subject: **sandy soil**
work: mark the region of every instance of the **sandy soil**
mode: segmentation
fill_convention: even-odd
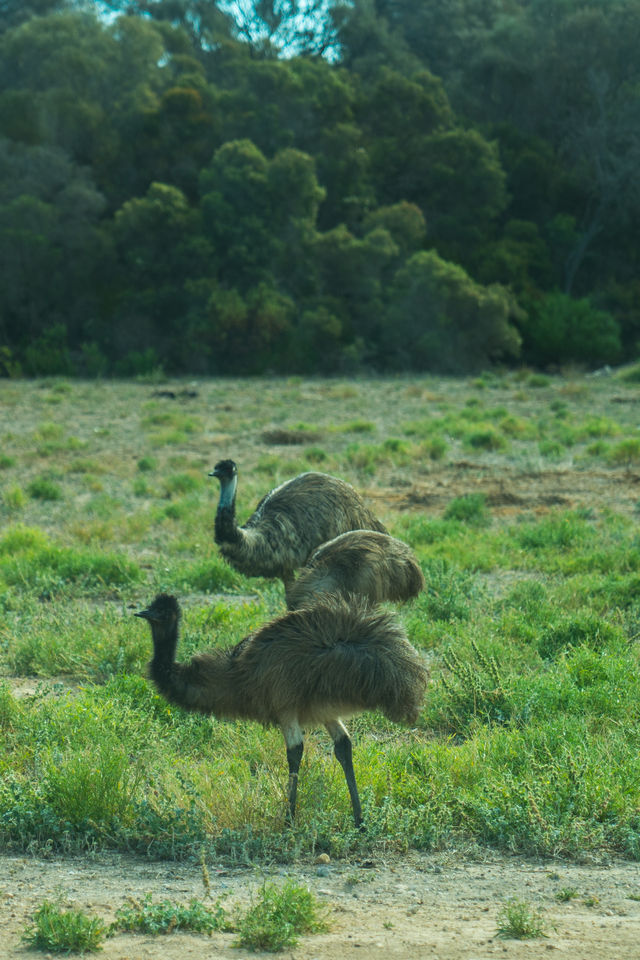
[[[209,863],[210,894],[214,901],[223,895],[226,908],[246,904],[265,879],[277,881],[289,877],[310,887],[329,909],[330,932],[303,938],[299,945],[283,955],[296,960],[329,960],[352,957],[445,960],[487,960],[491,958],[539,958],[559,954],[575,960],[640,960],[640,866],[636,864],[579,865],[529,861],[490,855],[483,861],[413,854],[400,858],[321,864],[307,863],[261,870],[229,869]],[[65,905],[83,909],[110,921],[127,898],[152,893],[154,899],[185,903],[192,897],[207,900],[200,866],[156,862],[103,854],[83,859],[36,859],[0,856],[0,955],[6,960],[34,956],[20,941],[21,933],[43,899],[61,897]],[[254,955],[233,946],[234,934],[195,935],[178,933],[165,936],[119,934],[106,941],[101,956],[109,960],[184,960],[188,957],[231,958],[237,960]],[[512,897],[532,905],[543,915],[547,936],[532,940],[503,939],[497,936],[496,920],[501,907]],[[561,890],[573,890],[573,898],[564,902],[557,898]]]

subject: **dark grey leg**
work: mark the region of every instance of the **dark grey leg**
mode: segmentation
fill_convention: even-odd
[[[325,724],[334,741],[334,752],[343,769],[345,776],[351,800],[354,819],[356,828],[363,829],[363,822],[361,806],[352,761],[352,744],[346,728],[340,721]]]
[[[294,821],[297,795],[298,777],[299,769],[303,753],[304,745],[302,741],[291,747],[287,747],[287,757],[289,769],[288,795],[289,805],[289,812],[288,819],[291,825]]]
[[[289,810],[287,819],[290,825],[294,823],[298,781],[298,775],[304,748],[303,737],[303,732],[296,717],[292,716],[281,722],[281,729],[286,743],[289,772],[288,791]]]

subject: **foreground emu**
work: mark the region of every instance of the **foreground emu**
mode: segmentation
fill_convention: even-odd
[[[315,604],[321,595],[359,595],[374,603],[385,601],[401,602],[417,596],[425,586],[424,576],[412,549],[401,541],[381,532],[368,530],[357,530],[344,533],[318,548],[301,571],[297,579],[286,590],[287,607],[291,610]]]
[[[260,501],[254,512],[243,526],[237,527],[235,510],[237,483],[237,466],[233,460],[221,460],[210,474],[220,480],[220,497],[215,520],[215,539],[225,560],[244,575],[281,578],[286,588],[293,583],[295,570],[304,565],[313,551],[320,545],[346,531],[363,528],[387,533],[386,528],[365,505],[355,489],[342,480],[317,472],[304,473],[282,484],[271,491]]]
[[[426,688],[426,672],[420,657],[392,615],[372,608],[359,598],[325,598],[315,607],[292,612],[272,621],[234,646],[196,655],[183,664],[175,661],[181,607],[175,597],[160,593],[146,609],[136,614],[150,622],[154,654],[149,666],[150,676],[160,693],[172,703],[188,710],[230,719],[242,718],[280,727],[285,739],[289,772],[288,795],[290,821],[295,815],[298,773],[303,752],[303,728],[323,724],[333,739],[335,754],[345,773],[356,827],[362,824],[361,807],[353,768],[351,739],[341,719],[368,710],[379,710],[392,721],[414,723],[418,716]]]

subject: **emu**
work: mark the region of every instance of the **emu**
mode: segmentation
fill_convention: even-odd
[[[220,497],[215,519],[215,540],[224,559],[244,575],[281,578],[286,589],[294,583],[294,571],[305,564],[312,552],[321,544],[346,531],[365,528],[387,533],[386,528],[366,506],[357,492],[347,482],[319,472],[303,473],[273,489],[263,497],[246,523],[239,527],[236,522],[237,465],[231,460],[221,460],[210,474],[220,480]]]
[[[320,595],[330,594],[343,596],[356,595],[365,597],[374,604],[383,601],[403,601],[417,596],[425,586],[424,575],[412,550],[403,542],[384,533],[368,530],[357,530],[344,533],[324,544],[315,551],[296,579],[286,590],[287,608],[293,610],[316,603]]]
[[[367,710],[378,710],[393,721],[412,724],[417,720],[426,688],[427,674],[420,656],[407,639],[403,629],[389,612],[373,608],[361,598],[326,597],[312,608],[290,612],[274,620],[233,647],[197,654],[186,663],[175,662],[181,612],[177,598],[160,593],[147,608],[135,614],[150,622],[154,653],[149,665],[149,675],[162,697],[186,710],[228,719],[242,718],[280,727],[285,740],[289,772],[288,787],[288,822],[294,822],[299,770],[304,748],[303,728],[323,724],[333,740],[335,755],[344,770],[356,827],[362,827],[363,818],[352,761],[352,743],[342,719]]]

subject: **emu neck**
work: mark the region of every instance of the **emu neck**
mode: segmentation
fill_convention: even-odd
[[[151,677],[163,694],[169,686],[172,669],[174,663],[178,637],[177,622],[172,625],[161,624],[151,621],[151,627],[154,650],[154,654],[149,666],[149,670]]]
[[[220,543],[235,543],[242,539],[237,527],[235,512],[237,477],[221,480],[220,495],[215,521],[215,542]]]

